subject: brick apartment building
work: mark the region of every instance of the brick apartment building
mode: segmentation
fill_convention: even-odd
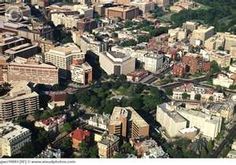
[[[185,75],[186,71],[186,65],[182,63],[177,63],[179,64],[174,64],[172,71],[173,75],[177,77],[183,77]]]
[[[204,59],[196,54],[192,54],[190,53],[186,55],[182,58],[182,63],[186,65],[187,67],[187,71],[188,71],[192,74],[194,74],[198,72],[208,72],[210,69],[210,62],[204,61]]]

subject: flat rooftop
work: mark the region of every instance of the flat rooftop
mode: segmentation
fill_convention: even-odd
[[[185,122],[186,120],[186,119],[177,113],[172,106],[167,103],[164,103],[158,106],[158,107],[162,109],[163,113],[164,112],[171,118],[176,122]]]
[[[15,137],[19,136],[24,133],[27,132],[29,132],[29,130],[20,126],[21,125],[16,125],[10,122],[2,122],[4,123],[0,123],[0,138],[1,138],[5,139],[9,141]]]

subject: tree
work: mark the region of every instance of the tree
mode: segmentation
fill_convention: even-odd
[[[89,148],[88,144],[84,141],[82,141],[79,145],[79,150],[82,158],[88,158],[89,156],[89,149],[87,148]]]
[[[173,89],[172,88],[168,88],[164,91],[166,91],[166,94],[170,96],[173,95]]]
[[[72,142],[70,138],[71,137],[67,137],[64,139],[63,140],[60,144],[59,148],[65,153],[65,157],[71,157],[73,149],[72,148]]]
[[[211,67],[210,71],[212,74],[219,73],[221,71],[219,66],[217,62],[216,61],[212,61],[211,63]]]
[[[97,145],[95,145],[89,148],[89,152],[90,158],[97,158],[98,156],[98,150]]]
[[[194,98],[196,100],[201,100],[201,94],[196,94]]]
[[[21,157],[24,158],[34,158],[37,154],[34,146],[31,142],[26,144],[21,148]]]
[[[196,139],[190,146],[191,150],[195,152],[196,154],[200,155],[203,151],[204,150],[208,151],[207,150],[207,140],[204,138],[198,138],[200,139]]]
[[[190,97],[189,94],[185,93],[182,94],[182,99],[186,100],[187,99]]]
[[[213,101],[214,97],[213,99],[213,96],[210,96],[209,99],[209,101]]]
[[[66,122],[63,126],[63,131],[66,132],[71,132],[72,130],[72,125],[71,124],[67,122],[67,124]]]

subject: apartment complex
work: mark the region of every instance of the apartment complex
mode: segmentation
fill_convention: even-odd
[[[120,138],[118,136],[112,135],[106,135],[102,137],[101,142],[100,140],[97,144],[98,148],[98,154],[100,158],[112,158],[110,157],[114,156],[115,151],[117,151],[119,147],[119,142]]]
[[[179,64],[174,64],[173,67],[172,71],[173,75],[179,77],[183,77],[185,75],[186,71],[186,65],[182,63],[177,63]]]
[[[210,62],[206,61],[200,56],[197,54],[189,53],[182,57],[182,63],[186,65],[186,67],[187,71],[188,71],[192,74],[194,74],[198,72],[208,72],[210,69]]]
[[[131,6],[116,6],[107,8],[106,7],[105,16],[110,19],[119,18],[124,20],[131,19],[132,19],[138,16],[139,14],[139,9],[137,7]]]
[[[36,92],[32,92],[30,88],[27,86],[28,82],[24,81],[19,81],[21,82],[16,82],[12,83],[13,88],[12,88],[10,92],[0,98],[0,121],[5,121],[13,119],[17,117],[31,114],[35,114],[34,113],[38,108],[39,110],[39,96]]]
[[[157,106],[156,115],[156,121],[160,123],[161,125],[165,130],[168,135],[168,136],[173,137],[180,136],[180,130],[186,128],[187,126],[187,122],[185,118],[180,115],[175,111],[174,111],[172,106],[166,103],[160,104],[162,105]]]
[[[68,43],[61,46],[58,46],[51,49],[47,52],[45,54],[45,62],[47,62],[51,63],[57,67],[61,69],[68,70],[70,70],[70,66],[72,63],[74,58],[78,58],[79,60],[84,61],[85,55],[81,50],[79,47],[78,47],[73,43]]]
[[[124,54],[124,53],[114,51],[110,51],[108,52],[103,52],[99,54],[99,60],[101,68],[109,75],[113,74],[117,75],[121,75],[122,74],[126,75],[131,72],[135,70],[135,58],[133,58],[129,55]]]
[[[73,62],[70,68],[71,74],[71,80],[74,82],[81,84],[86,85],[92,82],[93,78],[92,77],[92,68],[87,62],[80,64],[79,60],[77,59],[73,59]]]
[[[13,61],[8,64],[7,69],[7,81],[18,81],[23,80],[31,82],[38,84],[52,84],[50,85],[58,84],[58,68],[52,65],[42,63],[36,58],[31,58],[27,59],[20,57],[16,57]]]
[[[134,138],[139,137],[148,137],[149,135],[149,126],[147,122],[131,107],[114,107],[110,120],[108,129],[110,134],[113,134],[118,136]]]
[[[10,122],[2,122],[4,123],[0,123],[0,156],[6,156],[10,157],[20,153],[23,146],[31,141],[31,131],[18,125],[16,125]]]

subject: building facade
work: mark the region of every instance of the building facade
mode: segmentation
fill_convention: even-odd
[[[5,123],[0,123],[0,156],[8,156],[10,157],[15,155],[21,153],[21,148],[26,144],[30,142],[31,142],[31,131],[18,125],[16,125],[10,122],[3,122]]]
[[[30,88],[27,86],[28,82],[22,81],[20,82],[15,82],[15,84],[12,84],[14,88],[7,94],[4,96],[0,98],[0,121],[5,121],[14,119],[14,118],[26,115],[33,114],[38,108],[39,110],[39,96],[36,92],[32,92]]]
[[[101,68],[109,75],[113,74],[118,75],[122,75],[122,74],[126,75],[131,72],[135,70],[135,58],[130,57],[130,56],[123,53],[114,51],[109,51],[111,52],[103,52],[99,54],[99,60]]]
[[[58,68],[52,65],[47,65],[49,64],[42,63],[35,58],[31,58],[27,59],[19,57],[16,57],[13,61],[8,64],[7,69],[7,81],[18,81],[22,80],[32,82],[38,84],[49,84],[51,85],[58,84],[58,78],[59,74],[58,72]]]

